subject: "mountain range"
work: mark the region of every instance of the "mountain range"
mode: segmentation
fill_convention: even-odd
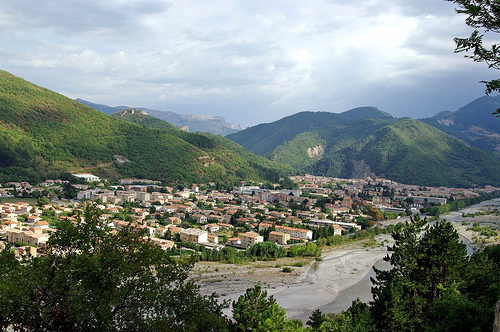
[[[140,109],[125,109],[108,115],[44,88],[35,85],[4,71],[0,71],[0,181],[37,180],[70,172],[92,172],[107,178],[131,177],[148,178],[171,184],[210,182],[233,184],[240,180],[255,181],[276,181],[282,176],[296,172],[347,178],[383,177],[403,183],[438,186],[500,186],[500,158],[495,157],[498,119],[490,114],[483,117],[480,112],[490,112],[484,105],[497,109],[498,97],[483,97],[454,112],[443,112],[430,119],[416,120],[408,118],[396,118],[374,107],[360,107],[339,114],[326,112],[301,112],[271,123],[257,125],[224,137],[207,133],[185,131]],[[482,151],[468,143],[465,139],[479,144],[493,153]],[[464,136],[463,140],[444,132],[444,129]]]
[[[91,172],[106,178],[115,179],[122,177],[133,177],[159,180],[169,184],[180,184],[218,182],[222,184],[233,185],[240,180],[263,181],[276,181],[292,169],[254,154],[229,140],[217,135],[185,132],[165,122],[166,128],[153,129],[114,117],[95,110],[71,99],[26,81],[7,72],[0,70],[0,181],[30,181],[37,182],[46,178],[57,178],[62,173]]]
[[[240,125],[226,122],[224,117],[204,115],[180,114],[169,111],[161,111],[138,107],[120,106],[112,107],[105,105],[94,103],[80,99],[76,99],[76,101],[106,114],[112,114],[123,110],[132,108],[144,111],[149,115],[168,122],[178,127],[181,127],[192,132],[207,132],[218,135],[225,136],[232,133],[240,131],[242,129]]]
[[[500,95],[495,96],[484,96],[473,101],[454,112],[442,112],[431,118],[422,119],[420,120],[447,133],[461,139],[474,146],[482,150],[493,153],[500,157],[500,118],[494,116],[491,114],[500,107]]]
[[[498,172],[500,165],[500,159],[434,127],[421,121],[408,118],[397,119],[373,107],[364,107],[350,110],[339,114],[323,112],[302,112],[268,124],[261,124],[227,136],[230,139],[256,153],[278,162],[287,164],[301,171],[317,175],[347,178],[382,177],[404,183],[437,186],[451,186],[500,185],[500,176]],[[455,113],[442,114],[444,118],[453,118]],[[498,120],[490,113],[490,122]],[[457,120],[451,127],[458,126]],[[468,113],[461,109],[459,113]]]

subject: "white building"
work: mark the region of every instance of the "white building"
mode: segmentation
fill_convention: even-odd
[[[85,179],[85,181],[90,182],[100,182],[100,178],[99,177],[92,174],[87,174],[83,173],[85,174],[71,174],[74,176],[78,178]]]
[[[201,243],[208,242],[208,232],[200,229],[193,228],[189,228],[184,230],[183,229],[180,233],[179,232],[181,241],[197,244]]]

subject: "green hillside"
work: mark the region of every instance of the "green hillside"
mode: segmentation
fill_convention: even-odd
[[[409,119],[402,119],[381,128],[348,147],[330,154],[306,170],[317,174],[344,177],[378,176],[404,183],[437,186],[449,186],[500,185],[500,176],[498,172],[500,162],[493,156],[467,145],[462,141],[417,120]]]
[[[292,167],[277,163],[261,156],[256,155],[248,150],[230,140],[214,134],[198,132],[191,133],[180,129],[168,122],[149,115],[144,111],[133,110],[125,110],[112,114],[111,116],[127,121],[145,126],[149,128],[160,129],[189,143],[198,148],[208,151],[214,151],[219,155],[219,159],[228,161],[229,165],[231,160],[237,160],[241,158],[248,161],[254,170],[263,175],[268,179],[274,179],[280,175],[289,174],[293,171]],[[246,178],[248,173],[252,173],[250,169],[238,168],[239,177]]]
[[[485,96],[477,99],[471,102],[454,112],[442,112],[432,118],[422,119],[420,120],[447,133],[463,140],[475,147],[487,152],[493,153],[500,157],[500,118],[492,115],[500,106],[500,95],[495,96]]]
[[[320,130],[329,128],[335,125],[344,125],[361,119],[368,118],[390,119],[392,116],[373,107],[360,107],[339,114],[327,112],[301,112],[267,124],[261,124],[227,136],[226,137],[255,153],[261,155],[265,155],[270,153],[279,146],[293,139],[299,134],[313,130]]]
[[[258,158],[232,143],[222,143],[216,140],[203,139],[195,134],[185,133],[174,128],[167,129],[152,129],[108,116],[61,95],[35,85],[4,71],[0,71],[0,181],[24,179],[34,181],[57,176],[62,172],[92,172],[98,175],[111,178],[126,177],[150,178],[172,184],[211,181],[230,183],[241,179],[253,180],[277,178],[286,168],[266,160],[260,163],[263,158]]]
[[[251,137],[248,146],[268,149],[277,144],[272,150],[264,153],[269,159],[290,165],[295,168],[312,174],[347,178],[382,177],[409,184],[455,186],[491,185],[500,186],[500,177],[497,171],[500,167],[500,161],[493,156],[471,147],[462,141],[420,121],[409,119],[396,119],[374,108],[360,108],[339,114],[306,112],[296,114],[272,123],[253,127],[228,137]],[[288,133],[286,141],[279,144],[276,138],[277,133]]]

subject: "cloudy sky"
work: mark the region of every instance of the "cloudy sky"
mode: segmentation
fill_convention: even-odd
[[[454,52],[453,37],[469,35],[471,31],[464,23],[464,16],[455,13],[453,3],[440,0],[409,1],[405,0],[209,0],[43,0],[1,0],[0,5],[0,68],[74,99],[79,98],[111,106],[125,105],[193,114],[219,115],[244,127],[275,120],[303,110],[320,110],[338,113],[358,106],[375,106],[397,117],[424,118],[445,110],[453,111],[484,94],[484,86],[478,81],[495,78],[497,73]]]

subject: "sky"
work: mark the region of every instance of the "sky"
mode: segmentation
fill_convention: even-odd
[[[484,85],[478,81],[495,79],[495,73],[483,63],[476,63],[454,52],[453,37],[467,37],[472,31],[465,24],[465,15],[455,13],[455,4],[442,0],[309,0],[209,0],[43,0],[1,0],[0,5],[0,68],[34,83],[74,99],[78,98],[110,106],[126,105],[180,113],[222,116],[228,121],[245,127],[276,120],[301,111],[326,111],[338,113],[360,106],[374,106],[397,117],[426,118],[445,110],[453,111],[484,95]]]

